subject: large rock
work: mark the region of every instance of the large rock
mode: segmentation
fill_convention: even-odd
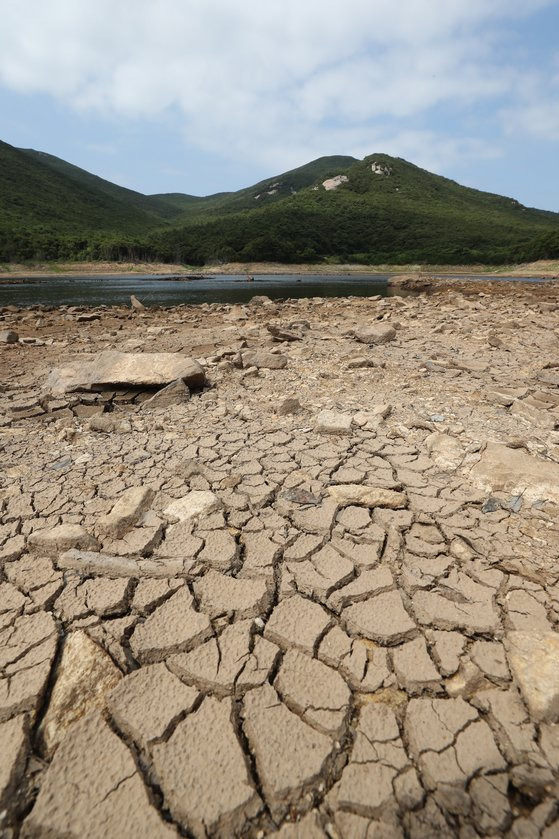
[[[559,721],[559,633],[551,632],[519,632],[515,631],[508,634],[506,645],[509,664],[531,715],[536,721],[555,722]]]
[[[434,432],[425,439],[425,446],[432,459],[441,469],[450,471],[456,469],[461,463],[464,457],[464,451],[459,441],[455,438],[443,433],[438,432]]]
[[[535,458],[523,450],[510,448],[499,443],[489,441],[478,463],[471,469],[470,476],[474,483],[485,491],[492,492],[503,491],[515,496],[520,494],[525,501],[548,500],[559,504],[559,464]]]
[[[22,714],[10,720],[0,724],[0,753],[3,757],[0,761],[0,807],[10,809],[15,805],[15,793],[21,776],[25,767],[28,745],[27,720],[25,715]]]
[[[84,631],[80,630],[70,634],[64,646],[49,704],[39,730],[39,734],[44,754],[49,758],[56,749],[70,726],[90,711],[96,708],[103,709],[105,702],[105,695],[121,680],[122,675],[106,652],[93,641],[89,637]]]
[[[202,386],[205,382],[205,373],[200,364],[193,359],[178,353],[122,353],[111,349],[93,356],[88,355],[80,356],[65,366],[52,370],[46,381],[46,390],[54,395],[79,390],[88,390],[101,386],[136,387],[163,387],[181,378],[188,386]]]

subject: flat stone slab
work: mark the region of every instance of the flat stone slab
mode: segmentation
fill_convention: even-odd
[[[369,508],[382,507],[387,507],[393,509],[401,509],[407,506],[407,497],[405,493],[397,491],[377,487],[355,484],[342,484],[328,487],[328,493],[337,501],[340,506],[362,505]]]
[[[221,505],[220,501],[213,492],[201,490],[194,490],[181,498],[174,501],[165,508],[164,513],[171,521],[180,522],[190,522],[202,516],[208,515],[218,509]]]
[[[96,387],[110,386],[119,387],[163,387],[181,378],[188,386],[202,386],[205,382],[205,373],[200,364],[193,359],[178,353],[124,353],[114,350],[108,350],[93,356],[88,355],[78,356],[66,365],[52,370],[45,383],[46,390],[54,395],[59,395],[78,390],[90,390]]]
[[[533,502],[537,500],[548,500],[559,504],[559,464],[534,457],[521,449],[511,448],[497,442],[489,442],[484,450],[478,463],[473,466],[470,472],[470,477],[477,486],[488,492],[506,492],[514,496],[521,495],[526,502]]]
[[[54,556],[71,549],[94,550],[100,548],[97,540],[80,525],[64,524],[43,530],[34,531],[27,540],[28,548],[33,551],[45,556]]]
[[[559,721],[559,633],[551,632],[509,632],[506,641],[507,655],[511,669],[530,712],[536,721],[553,722]]]

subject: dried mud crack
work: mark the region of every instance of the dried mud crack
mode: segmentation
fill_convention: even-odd
[[[1,329],[18,337],[0,345],[0,837],[232,837],[294,839],[429,839],[433,837],[559,837],[559,308],[552,287],[499,287],[441,288],[428,296],[272,302],[259,297],[246,306],[206,305],[132,311],[122,308],[0,309]]]

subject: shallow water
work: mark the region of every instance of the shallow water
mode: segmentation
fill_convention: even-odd
[[[217,275],[191,280],[170,275],[71,275],[41,277],[32,275],[20,279],[0,278],[0,305],[30,306],[36,304],[53,306],[64,305],[91,306],[129,304],[132,293],[147,306],[169,306],[183,304],[218,303],[245,303],[254,296],[264,294],[273,299],[319,297],[361,296],[407,294],[388,287],[389,274],[372,273],[359,275],[352,274],[324,275],[301,274],[269,275],[254,275],[254,282],[247,282],[247,275]],[[478,278],[488,280],[538,281],[534,278],[482,276]],[[479,277],[456,275],[460,280],[475,279]]]

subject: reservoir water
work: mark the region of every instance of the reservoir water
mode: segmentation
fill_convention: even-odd
[[[247,275],[215,275],[194,279],[169,275],[69,275],[33,276],[18,278],[0,277],[0,305],[30,306],[36,304],[51,306],[65,305],[90,306],[129,304],[132,293],[146,306],[169,306],[183,304],[218,303],[245,303],[256,295],[266,295],[273,299],[317,297],[362,296],[403,294],[388,287],[389,274],[325,274],[254,275],[253,282],[247,282]],[[484,276],[484,279],[531,279]]]
[[[197,279],[159,275],[129,275],[66,275],[43,277],[30,276],[16,281],[0,277],[0,306],[9,304],[27,306],[39,303],[47,305],[83,305],[88,306],[130,304],[130,294],[136,295],[145,306],[211,303],[244,303],[256,295],[266,295],[273,299],[284,298],[319,297],[385,295],[389,293],[387,285],[388,274],[358,275],[254,275],[253,282],[247,282],[247,275],[212,275]]]

